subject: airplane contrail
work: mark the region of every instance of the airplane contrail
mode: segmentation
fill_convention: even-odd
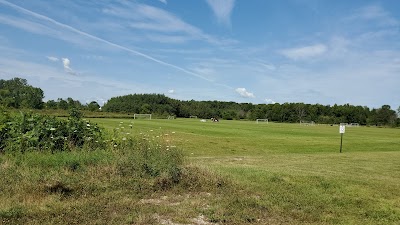
[[[81,35],[92,39],[109,45],[122,50],[132,53],[162,65],[176,69],[185,73],[207,81],[219,86],[222,86],[230,89],[234,89],[228,85],[222,84],[216,83],[216,82],[184,68],[175,65],[155,58],[151,56],[135,50],[129,48],[112,42],[96,36],[80,30],[66,24],[57,21],[44,15],[34,12],[14,4],[4,0],[0,0],[0,3],[8,6],[24,13],[35,17],[52,23],[56,25]]]

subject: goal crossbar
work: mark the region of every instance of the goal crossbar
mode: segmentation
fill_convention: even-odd
[[[149,118],[151,121],[152,117],[152,114],[134,114],[134,119],[141,118]]]
[[[256,119],[256,123],[258,124],[259,122],[263,122],[268,124],[269,120],[267,119]]]
[[[302,121],[301,119],[300,123],[301,125],[310,126],[314,126],[315,124],[315,122],[313,121]]]

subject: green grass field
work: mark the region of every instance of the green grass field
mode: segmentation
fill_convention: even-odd
[[[227,176],[246,187],[266,205],[269,213],[280,218],[284,222],[293,223],[361,224],[398,224],[400,220],[400,129],[368,127],[347,127],[343,140],[343,153],[339,153],[340,137],[338,126],[321,125],[311,126],[304,126],[297,124],[282,124],[278,123],[260,124],[250,121],[222,121],[218,123],[203,123],[196,119],[177,119],[175,120],[135,120],[130,133],[158,131],[169,134],[172,143],[182,149],[191,163],[206,166]],[[118,127],[121,120],[108,120],[95,120],[110,129]],[[123,120],[126,124],[132,120]]]
[[[239,121],[201,122],[197,119],[155,120],[111,119],[89,119],[111,132],[124,136],[144,136],[162,139],[168,147],[181,149],[185,157],[185,163],[189,169],[182,184],[167,190],[146,190],[147,184],[142,184],[133,178],[118,175],[118,165],[124,156],[111,151],[77,152],[68,152],[51,155],[34,153],[17,157],[7,156],[0,158],[0,177],[7,178],[0,183],[0,216],[4,223],[30,224],[52,224],[56,223],[83,224],[209,224],[213,223],[230,224],[399,224],[400,218],[400,129],[368,127],[347,127],[343,142],[343,153],[339,153],[340,137],[338,126],[319,125],[313,126],[302,126],[298,124],[283,124],[277,123],[257,124],[253,121]],[[49,184],[63,188],[61,193],[53,194],[43,193]],[[71,188],[72,195],[64,195]]]

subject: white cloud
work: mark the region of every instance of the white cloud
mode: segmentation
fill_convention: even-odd
[[[247,91],[246,88],[236,88],[235,91],[243,97],[248,98],[253,98],[255,97],[253,93]]]
[[[226,25],[230,25],[230,19],[233,8],[234,8],[235,0],[207,0],[208,5],[210,6],[218,21]]]
[[[70,65],[70,60],[67,58],[62,58],[62,62],[63,62],[64,69],[69,70],[71,70]]]
[[[315,57],[323,54],[327,51],[327,47],[325,45],[321,44],[316,44],[314,45],[306,46],[302,47],[286,49],[280,51],[280,53],[288,58],[295,60],[307,59]]]
[[[201,74],[203,76],[209,77],[210,80],[213,74],[214,75],[216,71],[211,67],[202,65],[197,65],[190,69],[192,70],[196,73]]]
[[[269,70],[273,71],[277,69],[276,66],[275,66],[272,64],[263,63],[259,63],[260,65]]]
[[[275,104],[276,102],[271,99],[265,99],[265,102],[268,104]]]
[[[47,59],[53,62],[56,62],[60,60],[56,57],[51,56],[47,56]]]
[[[158,0],[161,2],[165,4],[167,4],[167,0]]]
[[[168,90],[169,95],[170,94],[174,94],[175,92],[175,90],[171,89],[172,90]]]
[[[65,71],[70,74],[74,75],[78,74],[70,67],[70,60],[67,58],[62,58],[62,61],[64,68]]]
[[[398,20],[393,17],[386,11],[380,6],[376,5],[370,5],[361,8],[356,11],[354,15],[353,15],[348,19],[358,19],[372,21],[377,21],[380,25],[385,26],[398,26],[400,23]]]

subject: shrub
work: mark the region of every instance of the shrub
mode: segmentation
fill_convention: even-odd
[[[71,110],[69,118],[67,120],[63,120],[50,116],[22,112],[18,115],[11,117],[8,113],[3,113],[0,118],[1,125],[0,128],[0,148],[4,150],[13,152],[38,151],[62,151],[71,150],[77,147],[85,147],[96,148],[103,147],[103,137],[102,130],[96,125],[82,120],[82,114],[78,111],[74,109]]]

